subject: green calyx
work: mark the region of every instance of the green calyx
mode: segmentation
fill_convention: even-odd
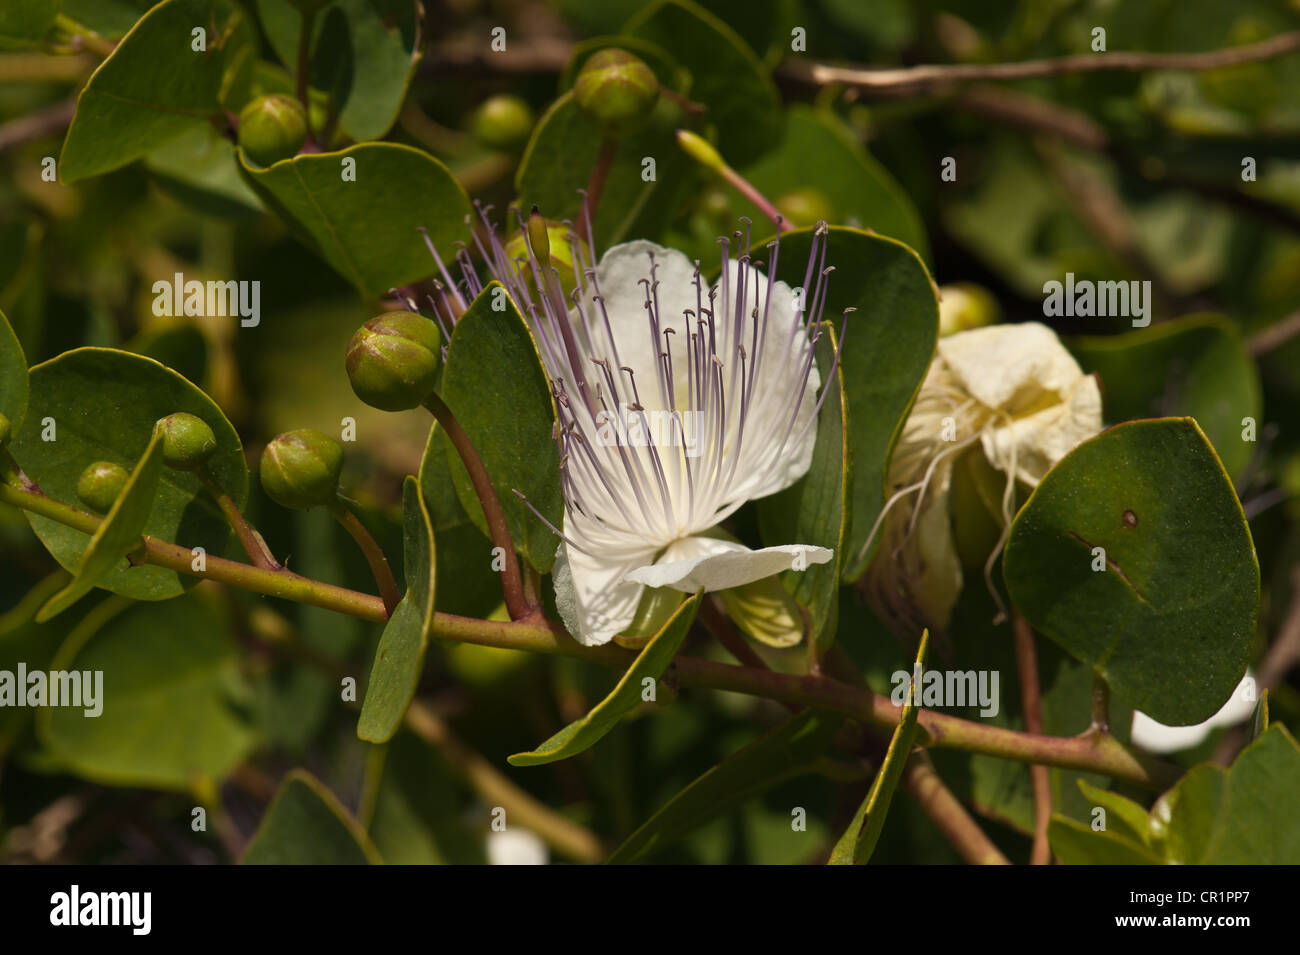
[[[572,89],[575,100],[586,116],[599,126],[608,136],[621,137],[635,131],[648,117],[658,100],[660,89],[657,77],[645,62],[622,49],[610,48],[594,53],[585,63]]]
[[[300,510],[318,506],[328,506],[335,503],[342,464],[342,449],[338,442],[315,429],[300,429],[277,435],[265,448],[259,466],[260,478],[264,492],[278,504],[290,509]]]
[[[194,471],[199,469],[217,449],[216,437],[211,427],[201,419],[188,413],[175,413],[159,421],[156,426],[163,431],[163,460],[170,468],[183,471]]]
[[[497,95],[486,100],[474,113],[470,124],[471,132],[478,141],[489,148],[512,152],[521,149],[528,139],[535,122],[535,116],[528,104],[518,97],[510,95]]]
[[[303,106],[294,98],[279,94],[270,94],[253,99],[242,110],[239,117],[238,142],[248,157],[258,164],[265,166],[296,155],[306,140],[307,132],[307,117]]]
[[[109,511],[128,481],[129,475],[125,468],[112,462],[102,461],[91,464],[84,470],[78,480],[77,489],[78,498],[91,510],[101,513]]]
[[[349,343],[346,359],[347,372],[354,392],[365,404],[387,411],[407,410],[419,406],[434,389],[440,365],[440,333],[435,323],[415,313],[394,312],[371,319],[358,329]]]

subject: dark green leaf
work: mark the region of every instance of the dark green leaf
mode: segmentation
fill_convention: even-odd
[[[623,32],[655,42],[669,51],[692,76],[691,99],[708,106],[707,121],[717,127],[719,152],[733,165],[744,165],[775,145],[781,134],[782,117],[776,87],[757,56],[728,24],[690,0],[661,0],[636,13]]]
[[[786,781],[813,771],[843,720],[843,715],[819,710],[807,710],[780,727],[759,738],[705,773],[676,795],[633,833],[607,860],[610,864],[640,862],[677,841],[703,824],[726,813],[752,797]]]
[[[866,152],[840,120],[831,112],[798,105],[788,109],[784,136],[778,148],[741,172],[760,192],[781,207],[783,198],[797,191],[809,190],[823,202],[831,221],[895,238],[915,249],[921,256],[928,257],[928,244],[921,218],[910,200],[888,171]],[[737,196],[732,203],[735,215],[746,215],[758,223],[764,216],[755,206]],[[811,226],[816,223],[802,220],[798,225]]]
[[[451,337],[439,393],[471,439],[493,483],[515,546],[540,573],[551,571],[559,539],[513,492],[517,490],[558,529],[562,523],[563,506],[558,451],[554,438],[557,412],[537,346],[525,321],[500,285],[491,282],[458,320]],[[470,479],[454,450],[447,442],[444,447],[461,504],[476,526],[487,535],[486,520]]]
[[[1158,415],[1184,415],[1195,418],[1210,440],[1230,474],[1237,474],[1249,461],[1257,445],[1243,439],[1244,418],[1250,417],[1258,427],[1262,403],[1258,369],[1244,347],[1236,326],[1220,316],[1194,316],[1112,336],[1077,338],[1067,343],[1085,372],[1097,372],[1101,378],[1107,420],[1114,422]]]
[[[844,544],[851,517],[852,500],[848,497],[853,469],[849,439],[848,410],[841,367],[836,367],[833,380],[830,375],[837,341],[835,328],[827,322],[817,346],[817,363],[823,389],[829,389],[818,415],[816,444],[808,473],[792,486],[759,502],[759,518],[764,543],[770,546],[790,543],[824,547],[834,550],[833,560],[784,575],[795,599],[812,613],[812,637],[820,654],[834,640],[838,615],[839,582],[844,562]]]
[[[1192,419],[1163,419],[1119,425],[1076,447],[1041,482],[1013,522],[1004,558],[1004,575],[1011,598],[1031,624],[1102,675],[1119,697],[1166,725],[1189,725],[1210,718],[1233,692],[1246,666],[1259,597],[1259,571],[1248,527],[1232,486],[1203,434]]]
[[[245,12],[231,0],[167,0],[145,14],[94,73],[79,95],[76,113],[65,140],[59,165],[59,180],[69,182],[108,172],[151,152],[172,139],[206,122],[220,111],[222,88],[228,65],[254,41],[252,24]],[[206,31],[206,51],[192,50],[191,30],[201,27]]]
[[[264,816],[257,832],[249,843],[241,860],[242,865],[358,865],[379,864],[383,861],[365,833],[334,795],[316,778],[304,770],[294,770],[287,774]]]
[[[218,486],[242,509],[248,498],[248,475],[242,448],[234,428],[211,399],[183,377],[149,358],[111,349],[81,347],[31,369],[33,399],[24,426],[10,449],[16,460],[48,496],[77,507],[76,485],[84,468],[97,461],[110,461],[130,470],[139,459],[150,441],[156,420],[178,411],[200,416],[214,431],[218,448],[206,466]],[[222,555],[229,538],[229,527],[217,506],[195,475],[165,468],[160,481],[157,500],[143,533],[188,548],[203,547],[208,555]],[[178,595],[197,580],[160,566],[119,567],[97,584],[129,598],[160,601]],[[47,548],[65,569],[75,570],[90,536],[29,512],[27,518]],[[54,428],[54,440],[43,440],[48,425]]]
[[[240,159],[244,174],[263,202],[296,230],[297,234],[335,269],[366,294],[378,294],[432,274],[437,268],[417,229],[424,226],[435,246],[446,252],[453,242],[468,237],[465,219],[471,209],[464,191],[441,162],[421,151],[393,143],[363,143],[338,152],[302,155],[264,168],[251,168]],[[355,160],[355,181],[344,181],[345,159]]]
[[[829,280],[824,317],[837,323],[845,307],[857,310],[848,316],[841,359],[848,411],[850,456],[854,466],[851,477],[851,525],[844,542],[843,575],[846,581],[860,576],[869,554],[862,549],[883,503],[889,456],[931,360],[938,334],[938,309],[934,288],[923,263],[913,250],[897,241],[848,228],[830,227],[825,265],[836,267]],[[782,236],[777,276],[795,288],[803,284],[813,230],[807,228]]]
[[[407,589],[384,630],[377,648],[357,728],[358,737],[371,742],[386,742],[396,732],[410,704],[421,676],[433,618],[435,589],[434,535],[431,519],[415,478],[408,475],[403,486],[403,518],[404,564]]]
[[[671,662],[691,626],[702,598],[701,592],[684,603],[644,647],[610,693],[583,718],[570,724],[532,751],[511,755],[508,761],[514,766],[534,766],[568,758],[592,746],[614,727],[623,716],[642,702],[643,682],[647,679],[657,682]]]

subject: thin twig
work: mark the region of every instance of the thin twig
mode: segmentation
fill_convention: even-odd
[[[329,508],[330,512],[356,542],[365,556],[380,592],[387,613],[391,617],[401,599],[401,592],[395,579],[386,555],[370,533],[353,512],[340,502]]]
[[[414,700],[407,711],[405,721],[409,728],[441,753],[453,769],[458,772],[489,806],[502,806],[506,811],[507,826],[513,822],[534,832],[558,852],[576,861],[590,863],[600,861],[607,854],[598,837],[589,830],[567,819],[546,806],[498,772],[484,757],[461,742],[429,706],[420,700]]]
[[[262,537],[248,522],[230,496],[205,474],[200,474],[200,480],[212,496],[239,540],[246,554],[254,566],[271,571],[283,570],[282,565],[277,561]]]
[[[1070,74],[1113,71],[1178,70],[1200,71],[1266,60],[1300,51],[1300,31],[1280,34],[1258,43],[1199,53],[1150,53],[1129,51],[1070,55],[1056,58],[1006,63],[924,65],[906,68],[874,69],[858,67],[840,67],[792,58],[783,65],[782,72],[795,78],[821,85],[844,84],[869,93],[894,94],[911,94],[941,90],[955,83],[970,81],[1012,81]]]
[[[1043,734],[1041,695],[1033,633],[1029,623],[1017,612],[1013,617],[1014,644],[1020,681],[1023,715],[1027,732],[1035,734]],[[1046,766],[1030,764],[1030,772],[1034,799],[1035,825],[1030,861],[1034,865],[1050,864],[1050,848],[1048,834],[1052,805],[1049,773]]]
[[[904,787],[951,844],[968,863],[983,865],[1011,865],[1010,861],[988,837],[938,775],[927,755],[921,752],[914,752],[907,762],[902,781]]]
[[[60,132],[71,122],[76,110],[76,99],[70,99],[15,119],[0,126],[0,154],[11,148]]]
[[[1272,351],[1294,338],[1300,334],[1300,311],[1296,311],[1279,321],[1249,338],[1246,343],[1247,350],[1252,356],[1259,357]]]

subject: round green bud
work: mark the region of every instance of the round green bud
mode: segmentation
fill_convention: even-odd
[[[107,513],[123,490],[130,476],[124,467],[111,462],[101,461],[90,465],[82,472],[77,485],[77,495],[86,506],[99,513]]]
[[[256,163],[265,166],[296,155],[305,141],[307,133],[306,111],[296,99],[279,93],[259,97],[249,102],[239,115],[238,141],[246,155]]]
[[[440,363],[440,333],[433,321],[411,312],[393,312],[372,319],[359,328],[349,343],[346,359],[347,372],[354,392],[365,404],[387,411],[400,411],[418,407],[434,388]]]
[[[342,449],[338,442],[318,431],[311,429],[300,429],[277,435],[266,447],[260,461],[259,471],[263,490],[275,502],[289,509],[302,509],[331,504],[336,500],[342,461]]]
[[[527,103],[518,97],[510,95],[498,95],[490,98],[480,105],[473,115],[470,125],[472,133],[481,143],[489,148],[506,151],[516,151],[525,144],[534,126],[535,118],[533,111]]]
[[[573,238],[577,238],[580,254],[585,262],[592,263],[589,247],[569,226],[552,220],[535,220],[529,219],[529,232],[519,231],[509,237],[505,244],[505,250],[510,259],[519,265],[521,275],[530,290],[537,288],[529,254],[529,235],[533,234],[532,245],[533,256],[540,261],[544,255],[549,259],[550,266],[556,269],[566,303],[577,284],[573,251]]]
[[[4,414],[0,414],[0,450],[8,445],[12,435],[12,426],[10,420]]]
[[[610,48],[599,51],[586,60],[574,85],[574,98],[585,115],[611,136],[624,136],[636,130],[650,114],[658,99],[660,87],[656,75],[645,62],[622,49]]]
[[[186,413],[175,413],[159,421],[157,427],[163,430],[163,459],[168,466],[181,471],[194,471],[199,469],[217,449],[217,443],[214,432],[208,424],[196,416]]]
[[[975,284],[960,282],[940,287],[940,318],[939,333],[941,337],[972,329],[995,324],[1000,318],[1000,308],[996,299],[989,291]]]

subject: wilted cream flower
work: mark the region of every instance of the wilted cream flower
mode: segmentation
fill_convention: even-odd
[[[955,464],[966,454],[980,454],[1002,477],[996,508],[1002,534],[985,564],[986,581],[1013,518],[1017,482],[1031,489],[1072,448],[1102,430],[1101,397],[1095,378],[1085,375],[1051,329],[1038,323],[983,327],[943,337],[893,454],[888,477],[890,496],[872,534],[881,533],[880,546],[863,580],[865,591],[885,617],[908,632],[946,628],[964,580],[954,536],[951,494]]]

